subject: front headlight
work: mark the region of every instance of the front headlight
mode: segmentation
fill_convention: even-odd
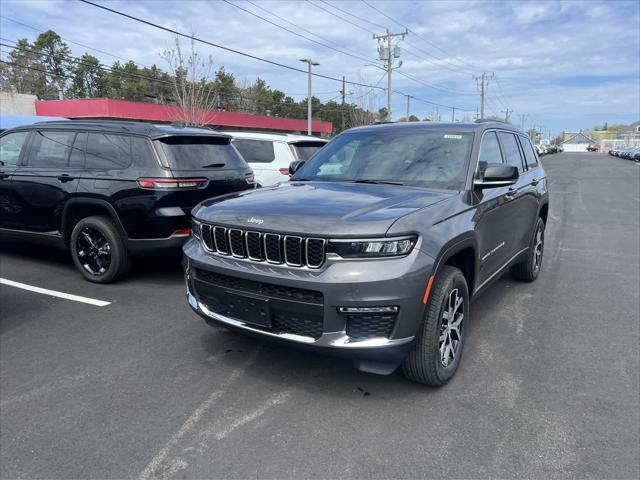
[[[359,240],[355,241],[331,240],[330,243],[333,252],[344,258],[364,258],[385,257],[400,256],[409,254],[415,245],[417,237],[403,237],[403,238],[384,240],[385,239],[363,241]]]
[[[201,239],[201,222],[192,217],[192,234],[195,238],[200,239]]]

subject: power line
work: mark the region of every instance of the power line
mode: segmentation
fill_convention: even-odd
[[[98,52],[111,57],[128,62],[133,60],[122,57],[113,54],[75,41],[69,40],[71,39],[61,37],[62,40],[69,43],[94,51]],[[41,33],[45,33],[45,31],[43,30],[16,20],[5,16],[0,14],[0,17],[11,22]],[[147,65],[139,64],[148,67]]]
[[[406,29],[418,38],[422,40],[429,45],[439,50],[448,56],[452,56],[449,53],[436,44],[426,39],[410,28],[404,24],[396,20],[365,0],[360,1],[383,16]],[[478,67],[460,59],[459,62],[467,65],[473,69],[472,73],[481,69]],[[445,59],[440,59],[458,68],[462,68],[460,66],[453,63]],[[453,56],[455,58],[458,57]]]
[[[252,59],[300,73],[308,74],[308,71],[302,69],[264,58],[205,40],[194,35],[189,35],[184,33],[120,11],[115,9],[86,0],[78,0],[84,3],[109,12],[129,19],[173,34],[182,37]],[[363,83],[346,80],[344,82],[352,85],[370,88],[376,88],[382,90],[387,90],[383,87],[368,85]],[[342,83],[343,79],[313,72],[313,76]],[[453,108],[453,107],[439,104],[425,100],[420,100],[430,104],[442,106],[446,108]],[[306,0],[311,4],[330,13],[329,11],[317,5],[309,0]],[[394,90],[395,93],[405,94]],[[333,16],[341,17],[332,13]],[[354,22],[348,22],[356,25]],[[471,111],[465,109],[459,110]]]
[[[126,18],[136,21],[173,34],[185,38],[246,57],[269,64],[301,73],[308,74],[306,70],[288,65],[275,61],[267,59],[218,44],[200,38],[193,35],[189,35],[173,29],[165,27],[147,20],[92,2],[88,0],[78,0],[87,4]],[[316,77],[339,82],[343,79],[317,73],[311,74]],[[346,80],[346,83],[359,86],[370,87],[370,85],[360,83]],[[376,88],[384,89],[382,86]]]
[[[277,27],[287,32],[314,43],[335,51],[342,54],[355,58],[359,60],[367,61],[371,61],[373,59],[358,55],[354,55],[345,51],[331,46],[325,43],[315,40],[304,35],[287,28],[277,23],[263,17],[228,0],[221,0],[226,3],[240,10],[261,20]]]
[[[269,10],[264,8],[250,0],[246,0],[246,2],[252,5],[256,8],[269,14],[285,22],[290,25],[331,44],[341,47],[338,43],[317,34],[297,24],[292,22],[281,16]],[[363,57],[364,55],[351,49],[345,48],[343,47],[344,50],[353,53],[359,57]],[[368,59],[368,61],[374,60],[376,59]]]
[[[336,14],[317,4],[310,0],[306,0],[307,2],[308,3],[323,11],[352,25],[370,34],[373,33],[372,31],[341,16]]]

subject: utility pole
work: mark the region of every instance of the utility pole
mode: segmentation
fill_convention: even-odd
[[[506,110],[503,110],[500,112],[505,113],[505,122],[508,123],[509,123],[511,113],[513,113],[513,109],[506,108]]]
[[[307,115],[308,113],[308,127],[307,129],[308,135],[312,135],[312,66],[317,66],[320,64],[310,59],[300,59],[300,61],[308,64],[308,110]]]
[[[392,109],[391,105],[392,99],[392,71],[402,65],[402,61],[401,60],[395,68],[393,65],[394,58],[400,58],[400,47],[397,45],[392,49],[392,38],[398,36],[403,39],[409,33],[406,28],[404,32],[396,33],[391,33],[387,28],[386,34],[378,35],[373,33],[373,39],[377,40],[379,45],[378,51],[379,53],[379,59],[386,62],[387,80],[387,108],[388,120],[391,120],[392,116]],[[384,45],[386,41],[386,48]]]
[[[345,131],[345,114],[344,110],[345,104],[346,91],[345,84],[345,76],[343,76],[342,79],[342,89],[340,93],[342,98],[341,105],[341,131]]]
[[[452,122],[455,122],[455,113],[456,107],[452,107]]]
[[[484,71],[480,77],[474,75],[473,77],[476,81],[480,90],[480,117],[481,119],[485,118],[484,115],[485,98],[487,89],[488,88],[489,80],[493,79],[494,74],[489,75]]]
[[[405,122],[409,122],[410,110],[410,100],[412,97],[411,95],[407,94],[404,95],[407,97],[406,118]]]
[[[525,128],[525,126],[526,114],[521,114],[519,115],[520,119],[520,128],[523,132]]]

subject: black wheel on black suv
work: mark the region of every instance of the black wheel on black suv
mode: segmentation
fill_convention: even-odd
[[[544,235],[545,225],[543,220],[538,217],[535,229],[526,260],[523,261],[511,267],[510,272],[513,277],[518,280],[529,282],[535,281],[539,274],[541,269],[544,246]]]
[[[70,236],[70,247],[74,263],[87,280],[98,283],[108,283],[118,280],[128,273],[131,263],[129,254],[112,220],[106,216],[92,216],[81,219],[75,226]]]
[[[403,372],[408,379],[434,387],[441,386],[448,382],[457,370],[463,351],[466,323],[469,317],[469,297],[466,279],[460,270],[451,266],[445,266],[438,275],[431,291],[422,326],[418,334],[415,346],[405,359],[402,366]]]

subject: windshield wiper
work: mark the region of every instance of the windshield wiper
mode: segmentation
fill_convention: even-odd
[[[227,164],[223,163],[214,163],[206,165],[205,165],[200,168],[220,168],[225,166]]]
[[[356,179],[358,180],[353,180],[353,183],[357,183],[378,184],[382,184],[399,185],[403,185],[405,184],[401,182],[389,181],[382,180],[364,179]]]

